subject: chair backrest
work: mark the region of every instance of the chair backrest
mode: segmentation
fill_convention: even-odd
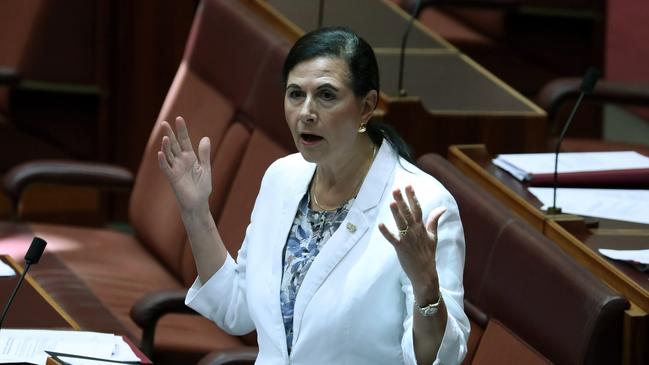
[[[61,3],[45,0],[23,0],[19,1],[0,1],[0,66],[16,70],[22,77],[33,80],[68,83],[96,83],[96,62],[95,55],[99,53],[96,48],[101,46],[97,38],[98,27],[96,19],[99,15],[97,1],[79,0],[66,1],[63,7]],[[9,109],[8,100],[8,89],[0,86],[0,110]]]
[[[473,323],[483,328],[494,319],[552,362],[563,364],[603,364],[618,363],[621,357],[623,311],[629,307],[629,302],[583,268],[551,241],[515,215],[465,176],[439,155],[427,154],[418,159],[419,166],[443,183],[457,201],[464,227],[466,241],[465,282],[465,298],[472,310],[466,310]],[[483,346],[499,346],[506,350],[504,341],[488,341],[477,344],[477,353],[484,352]]]
[[[158,167],[156,154],[159,149],[161,137],[160,123],[164,120],[172,122],[179,114],[187,121],[191,139],[196,143],[203,136],[210,137],[212,144],[213,191],[209,201],[211,210],[230,252],[235,255],[241,243],[263,172],[274,159],[290,152],[292,144],[286,144],[288,135],[282,111],[281,66],[290,46],[284,38],[241,2],[225,0],[204,0],[197,11],[183,59],[152,132],[139,168],[130,202],[129,216],[138,237],[185,285],[191,283],[196,274],[191,252],[173,193]]]
[[[17,70],[22,60],[29,41],[30,37],[35,26],[42,6],[40,0],[27,0],[16,2],[4,2],[0,3],[0,46],[0,66]],[[0,86],[0,110],[8,110],[8,94],[6,88]]]

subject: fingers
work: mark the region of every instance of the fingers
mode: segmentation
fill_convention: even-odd
[[[178,133],[178,141],[181,151],[191,151],[193,150],[190,138],[188,132],[186,124],[183,118],[179,116],[176,119],[176,129]]]
[[[405,190],[408,198],[408,204],[404,199],[400,189],[393,190],[393,196],[394,200],[389,206],[399,234],[398,238],[391,234],[384,225],[382,231],[387,240],[392,239],[398,241],[406,236],[409,230],[414,229],[421,225],[421,217],[422,215],[420,206],[413,189],[412,186],[407,186]]]
[[[447,207],[439,207],[437,208],[436,208],[430,213],[430,217],[428,222],[426,226],[428,232],[434,236],[434,240],[437,241],[437,232],[439,220],[442,215],[447,211]]]
[[[174,155],[178,155],[182,152],[179,145],[175,134],[168,122],[164,121],[161,124],[162,129],[165,136],[168,137],[169,141],[170,153],[171,151]],[[164,137],[163,135],[163,139],[164,141]]]
[[[388,240],[391,244],[396,245],[400,242],[399,241],[388,229],[383,223],[380,223],[378,227],[383,236]]]
[[[160,168],[165,174],[165,175],[169,176],[169,175],[171,171],[171,167],[165,156],[164,152],[160,151],[158,151],[157,156]]]
[[[401,190],[397,189],[393,191],[393,196],[394,200],[389,206],[394,220],[399,233],[398,237],[391,233],[383,223],[379,224],[379,229],[387,240],[394,244],[407,235],[408,230],[415,227],[424,227],[422,223],[423,218],[422,213],[422,209],[412,186],[408,185],[405,190],[408,202],[404,200]],[[440,217],[448,210],[444,207],[438,207],[431,212],[425,228],[432,237],[434,241],[437,241],[437,229]]]
[[[167,163],[170,167],[173,166],[174,157],[174,153],[172,151],[170,138],[167,136],[163,136],[162,142],[161,145],[161,151]]]
[[[421,208],[413,188],[410,184],[405,188],[408,204],[404,199],[401,190],[397,189],[393,191],[393,196],[395,200],[397,208],[402,221],[405,221],[405,225],[397,225],[401,230],[405,227],[411,226],[422,221],[422,213]],[[394,219],[399,223],[396,218]]]
[[[398,189],[393,191],[393,197],[396,203],[396,207],[398,208],[398,212],[399,220],[405,221],[405,225],[397,225],[400,229],[404,229],[408,227],[413,225],[415,222],[411,211],[403,197],[400,189]],[[399,223],[396,216],[395,217],[395,221]],[[392,210],[394,216],[394,210]]]
[[[207,169],[211,168],[210,159],[210,152],[211,146],[209,137],[204,137],[199,141],[198,152],[198,156],[200,165]]]
[[[412,186],[408,185],[405,190],[406,190],[406,194],[408,199],[409,206],[411,210],[412,216],[415,222],[422,222],[422,211],[418,200],[415,194],[414,190]]]
[[[396,226],[399,231],[403,231],[408,229],[409,225],[408,223],[403,217],[396,202],[392,202],[389,206],[394,220],[396,224]]]

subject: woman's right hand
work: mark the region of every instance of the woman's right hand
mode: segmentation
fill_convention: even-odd
[[[162,122],[163,135],[161,149],[158,153],[158,160],[161,169],[166,176],[175,194],[182,212],[194,212],[203,205],[207,206],[209,196],[212,188],[210,156],[210,141],[208,137],[204,137],[200,140],[198,148],[198,158],[194,151],[188,133],[186,123],[182,117],[176,117],[176,123],[177,137],[168,122]]]

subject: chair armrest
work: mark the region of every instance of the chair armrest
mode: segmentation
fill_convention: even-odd
[[[134,175],[128,170],[119,166],[97,163],[60,160],[38,160],[28,162],[15,166],[5,173],[3,180],[3,189],[11,201],[14,213],[17,217],[18,207],[22,193],[30,184],[41,183],[50,183],[100,187],[108,189],[120,189],[131,190],[134,180]]]
[[[21,79],[21,75],[17,73],[14,69],[2,66],[0,66],[0,85],[12,85],[17,84],[20,80]]]
[[[141,344],[140,347],[147,356],[153,357],[154,339],[155,331],[158,320],[163,316],[170,313],[181,314],[199,314],[192,309],[186,306],[184,302],[187,291],[183,289],[169,290],[159,291],[147,294],[136,302],[131,309],[130,314],[132,320],[143,329]]]
[[[649,84],[608,81],[603,80],[597,83],[592,93],[587,96],[587,100],[598,103],[615,103],[628,105],[645,106],[649,106]],[[580,93],[581,79],[577,78],[561,78],[552,81],[544,86],[540,91],[536,99],[537,104],[545,110],[548,114],[548,120],[552,123],[560,107],[566,102],[577,98]]]
[[[258,355],[258,347],[242,347],[226,350],[216,351],[207,355],[200,360],[197,365],[253,365]]]

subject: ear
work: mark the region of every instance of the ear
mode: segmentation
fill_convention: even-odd
[[[364,124],[368,122],[372,116],[373,113],[377,105],[378,101],[378,92],[375,90],[370,90],[364,98],[362,102],[361,111],[361,119]]]

